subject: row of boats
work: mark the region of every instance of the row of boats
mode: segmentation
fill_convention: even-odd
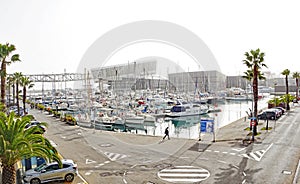
[[[89,100],[88,95],[79,98],[75,95],[71,95],[66,98],[55,98],[51,97],[39,99],[40,102],[54,109],[60,110],[64,114],[70,114],[77,120],[78,124],[93,127],[99,129],[123,131],[135,129],[142,129],[146,125],[153,126],[162,119],[173,119],[181,117],[195,116],[199,116],[199,119],[210,112],[221,111],[214,104],[223,102],[226,100],[237,100],[242,101],[252,99],[239,93],[232,96],[210,96],[207,94],[198,94],[195,98],[195,94],[188,97],[181,95],[161,94],[157,93],[153,95],[144,93],[140,94],[115,95],[111,94],[102,94]]]

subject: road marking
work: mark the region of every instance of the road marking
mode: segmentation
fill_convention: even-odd
[[[92,173],[90,172],[86,172],[85,175],[88,176]]]
[[[240,155],[249,159],[250,159],[252,158],[247,155],[249,154],[242,154]]]
[[[125,158],[126,157],[128,156],[126,155],[116,153],[104,152],[105,155],[112,161],[114,161]]]
[[[50,144],[54,147],[57,147],[57,145],[54,141],[50,140],[49,139]]]
[[[237,155],[237,153],[229,152],[225,152],[227,151],[221,152],[221,154],[222,153],[225,154],[229,154],[235,156],[235,155],[242,157],[246,157],[244,158],[251,159],[256,161],[260,161],[264,155],[273,145],[273,143],[269,145],[266,150],[260,150],[253,152],[248,153],[240,154]],[[235,148],[231,149],[238,152],[245,150],[247,148],[240,148],[242,149]],[[220,153],[218,150],[212,151],[214,150],[204,150],[208,152]]]
[[[78,172],[77,176],[85,183],[83,184],[88,184],[88,183]]]
[[[239,148],[241,149],[236,148],[232,148],[232,150],[239,152],[244,150],[245,149],[246,149],[246,147],[244,148]]]
[[[96,161],[88,159],[86,159],[86,164],[96,163]]]
[[[266,153],[273,145],[273,144],[272,142],[270,146],[269,144],[269,146],[266,150]]]
[[[175,166],[175,167],[164,169],[158,172],[158,177],[163,180],[174,183],[188,183],[199,182],[207,179],[210,175],[209,171],[205,169],[192,166]]]
[[[266,150],[261,150],[253,152],[246,154],[242,154],[240,155],[249,159],[254,159],[252,160],[260,161],[266,152]]]
[[[219,160],[216,160],[219,162],[225,164],[227,164],[227,162]]]
[[[252,152],[248,154],[254,159],[254,160],[259,161],[260,159],[259,155],[258,157],[254,152]]]

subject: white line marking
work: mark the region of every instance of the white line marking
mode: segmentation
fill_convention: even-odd
[[[90,172],[86,172],[85,175],[87,176],[91,174]]]
[[[239,167],[235,165],[232,166],[234,167],[238,169],[239,169]]]
[[[258,151],[254,152],[258,155],[259,155],[260,159],[262,158],[265,152],[264,150],[260,150],[262,151]]]
[[[88,183],[78,172],[78,175],[77,175],[85,184],[89,184]]]
[[[175,166],[175,168],[194,168],[194,166]]]
[[[271,143],[271,145],[267,148],[265,152],[267,152],[273,145],[273,143]]]
[[[54,141],[50,140],[49,139],[50,144],[54,147],[57,147],[57,145]]]
[[[169,172],[174,172],[178,173],[176,172],[181,172],[181,174],[190,172],[208,172],[207,170],[203,169],[191,169],[188,167],[186,167],[186,169],[177,168],[167,169],[162,170],[160,173]]]
[[[137,166],[137,164],[134,165],[129,168],[133,168]]]
[[[236,155],[236,153],[228,153],[231,155]]]
[[[208,152],[212,152],[212,150],[205,150]]]
[[[293,183],[294,184],[298,183],[297,182],[298,177],[299,173],[299,171],[300,167],[299,169],[300,164],[300,160],[299,159],[296,171],[294,176]]]
[[[216,160],[221,163],[227,164],[227,162],[219,160]]]
[[[260,158],[254,153],[252,152],[248,154],[255,160],[258,161],[260,161]]]
[[[110,161],[106,161],[103,163],[107,164],[111,162]]]
[[[232,150],[239,152],[244,150],[245,149],[247,148],[239,148],[241,149],[237,148],[232,148]]]
[[[223,154],[227,154],[229,152],[222,152]]]
[[[215,153],[219,153],[221,151],[214,151]]]
[[[126,184],[127,184],[127,182],[123,177],[123,182]]]
[[[252,158],[247,155],[249,154],[241,154],[242,156],[247,158],[250,159]]]

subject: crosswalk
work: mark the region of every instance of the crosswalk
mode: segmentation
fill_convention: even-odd
[[[245,158],[252,159],[258,161],[260,161],[265,153],[266,153],[266,150],[260,150],[258,151],[257,151],[245,154],[240,154],[240,156],[247,157]]]
[[[244,158],[251,159],[256,161],[260,161],[264,155],[268,150],[268,149],[266,150],[260,150],[248,153],[239,154],[234,152],[221,151],[215,150],[206,150],[206,152],[218,153],[218,154],[222,153],[220,154],[225,154],[235,156],[246,157]],[[241,151],[243,150],[239,150],[237,151]]]
[[[158,177],[163,180],[166,181],[173,183],[193,183],[202,181],[207,179],[210,175],[209,171],[205,169],[192,166],[174,166],[176,167],[168,168],[164,169],[158,172]]]
[[[114,161],[125,158],[126,156],[127,158],[127,155],[115,153],[108,152],[104,152],[105,155],[112,161]]]

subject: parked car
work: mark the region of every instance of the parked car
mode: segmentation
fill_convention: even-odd
[[[275,108],[271,108],[266,111],[275,111],[276,113],[276,117],[279,118],[281,117],[282,113],[283,112],[279,109]]]
[[[57,162],[47,163],[41,165],[33,169],[28,170],[26,171],[24,177],[23,175],[23,179],[25,183],[36,184],[44,183],[52,181],[61,181],[72,182],[77,174],[78,174],[77,165],[78,164],[75,164],[73,160],[67,159],[61,160],[63,165],[61,169],[58,163]]]
[[[273,107],[280,110],[281,110],[282,114],[286,113],[285,112],[285,109],[282,107]]]
[[[266,119],[270,120],[274,120],[279,118],[280,116],[278,113],[278,111],[274,109],[268,109],[264,111],[259,114],[258,114],[257,118],[260,120],[268,120]]]
[[[38,126],[41,130],[43,132],[36,132],[39,133],[44,133],[46,131],[46,127],[39,122],[39,121],[34,120],[32,121],[24,127],[26,128],[24,129],[27,129],[34,126]]]

